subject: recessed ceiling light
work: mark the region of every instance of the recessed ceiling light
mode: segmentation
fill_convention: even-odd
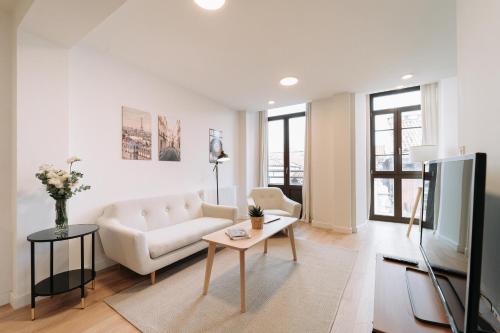
[[[292,86],[297,84],[298,83],[298,79],[295,77],[286,77],[280,80],[280,84],[284,86]]]
[[[269,101],[268,102],[269,105],[274,105],[275,103],[275,101],[271,100]]]
[[[408,74],[404,75],[400,78],[403,80],[408,80],[412,78],[413,78],[413,74]]]
[[[209,10],[215,10],[219,9],[225,4],[225,0],[194,0],[197,5],[204,9]]]

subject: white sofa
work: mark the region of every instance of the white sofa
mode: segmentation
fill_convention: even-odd
[[[264,210],[264,214],[269,215],[273,215],[293,217],[300,219],[301,208],[301,204],[294,201],[285,196],[281,189],[276,187],[261,187],[252,189],[248,198],[248,206],[260,206]]]
[[[202,200],[203,192],[198,192],[152,198],[139,199],[119,202],[106,207],[102,216],[98,218],[99,233],[106,256],[115,261],[142,275],[151,274],[151,282],[155,284],[155,271],[174,262],[186,257],[207,247],[207,243],[201,240],[202,236],[229,226],[235,222],[237,217],[237,207],[219,206],[206,203]]]

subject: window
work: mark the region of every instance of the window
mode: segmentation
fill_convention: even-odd
[[[306,103],[273,109],[268,110],[268,180],[269,186],[273,186],[281,188],[286,195],[295,201],[302,202],[302,191],[304,168],[305,128],[305,117]]]
[[[371,121],[371,173],[372,197],[370,213],[370,219],[389,221],[406,222],[410,216],[416,189],[420,185],[421,167],[420,163],[411,163],[409,156],[409,147],[422,145],[422,127],[421,96],[419,87],[414,87],[370,95]]]

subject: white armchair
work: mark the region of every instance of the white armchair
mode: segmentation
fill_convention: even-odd
[[[301,204],[290,199],[285,196],[281,189],[274,187],[262,187],[260,188],[254,188],[250,193],[248,200],[248,206],[260,206],[264,210],[264,214],[271,215],[285,216],[294,217],[298,219],[300,218],[301,208]]]

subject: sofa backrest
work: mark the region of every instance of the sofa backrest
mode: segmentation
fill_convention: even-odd
[[[203,192],[192,192],[182,194],[170,195],[159,197],[130,200],[115,203],[105,208],[104,215],[105,218],[114,218],[124,225],[142,231],[148,231],[184,222],[188,220],[194,219],[202,216],[202,201]]]
[[[280,188],[272,187],[264,187],[260,188],[253,188],[250,194],[256,205],[261,207],[263,209],[279,209],[282,207],[283,197],[284,195]]]

